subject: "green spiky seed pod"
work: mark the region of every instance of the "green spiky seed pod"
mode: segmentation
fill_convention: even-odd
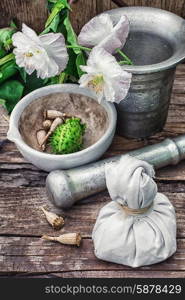
[[[86,125],[85,124],[81,124],[81,119],[79,118],[70,118],[72,119],[67,119],[64,123],[58,126],[53,133],[50,139],[50,143],[51,147],[53,153],[58,154],[67,154],[76,152],[81,150],[82,148],[83,140],[83,136],[85,132]]]

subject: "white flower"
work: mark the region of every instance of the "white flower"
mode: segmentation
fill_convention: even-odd
[[[112,53],[118,48],[122,48],[124,45],[128,36],[129,30],[129,22],[127,17],[122,15],[118,23],[114,26],[113,22],[111,18],[108,14],[102,14],[100,15],[95,17],[86,24],[82,29],[78,37],[78,40],[79,44],[88,47],[92,48],[97,45],[103,48],[110,53]]]
[[[68,55],[63,35],[59,33],[51,33],[39,36],[30,28],[23,24],[22,28],[22,32],[18,32],[14,34],[12,38],[13,44],[16,48],[13,51],[15,55],[17,65],[24,68],[28,74],[32,74],[36,69],[37,73],[37,76],[43,79],[46,78],[52,77],[61,73],[65,68],[67,64],[68,60]]]
[[[95,47],[91,52],[89,58],[87,62],[87,66],[81,66],[82,70],[88,74],[83,74],[79,81],[81,87],[88,87],[93,90],[96,94],[99,102],[100,102],[104,96],[107,101],[114,102],[118,103],[125,98],[129,90],[132,76],[131,73],[126,72],[117,62],[114,56],[113,56],[102,48],[100,47]]]

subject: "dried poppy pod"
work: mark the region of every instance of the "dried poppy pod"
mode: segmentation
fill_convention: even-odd
[[[59,117],[61,118],[68,117],[66,114],[67,113],[63,113],[59,111],[55,110],[45,110],[44,113],[44,119],[55,119]]]
[[[41,209],[43,212],[48,222],[54,229],[59,230],[63,227],[64,223],[64,221],[63,217],[59,216],[52,212],[47,211],[44,207],[41,207]]]
[[[52,124],[52,121],[48,119],[48,120],[43,121],[43,127],[45,130],[49,130]]]
[[[43,129],[41,129],[37,131],[36,135],[38,144],[40,148],[44,151],[45,149],[45,139],[47,134],[45,130]]]
[[[74,245],[79,247],[81,243],[82,238],[80,233],[67,233],[62,235],[61,235],[57,237],[51,237],[47,235],[43,235],[42,238],[43,239],[51,241],[56,241],[62,244],[69,245]]]
[[[63,119],[59,117],[57,117],[53,122],[51,125],[49,132],[48,132],[43,141],[43,144],[46,143],[51,134],[52,134],[57,127],[58,126],[62,124],[63,123]]]

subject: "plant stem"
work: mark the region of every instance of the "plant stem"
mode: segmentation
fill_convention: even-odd
[[[119,65],[128,65],[128,62],[125,60],[121,61],[120,60]]]
[[[86,51],[90,51],[93,49],[85,47],[78,45],[76,46],[68,45],[65,47],[69,48],[73,48],[80,49]]]
[[[8,62],[14,59],[15,57],[13,53],[11,53],[9,54],[4,57],[0,59],[0,66],[3,65]]]
[[[60,84],[65,83],[68,77],[68,76],[69,75],[64,72],[63,72],[59,75],[59,79],[58,83]]]
[[[117,49],[116,52],[122,56],[125,60],[123,61],[126,61],[128,65],[133,65],[132,61],[119,49]]]

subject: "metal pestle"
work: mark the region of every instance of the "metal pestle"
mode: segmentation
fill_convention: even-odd
[[[46,180],[46,188],[50,199],[55,205],[64,209],[68,209],[76,202],[87,197],[106,189],[105,173],[104,168],[105,164],[111,162],[115,162],[120,159],[121,155],[116,156],[76,168],[64,171],[65,170],[60,170],[52,171],[48,176]],[[178,164],[181,160],[185,159],[185,135],[184,135],[171,139],[166,139],[162,142],[157,144],[144,147],[127,153],[130,155],[146,161],[151,164],[156,168],[161,168],[168,165],[174,165]]]

